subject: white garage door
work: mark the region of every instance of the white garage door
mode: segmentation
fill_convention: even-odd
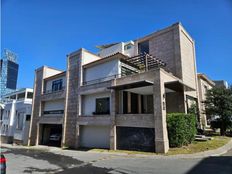
[[[80,129],[80,145],[81,147],[94,148],[110,148],[110,127],[104,126],[81,126]]]

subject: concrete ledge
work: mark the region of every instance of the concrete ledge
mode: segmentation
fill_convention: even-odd
[[[107,125],[111,125],[111,119],[110,115],[98,115],[96,116],[79,116],[77,119],[77,123],[80,125],[97,125],[95,126],[100,125],[98,126]]]
[[[38,123],[41,124],[63,124],[63,116],[41,116],[39,119]]]
[[[51,92],[53,93],[42,94],[41,97],[41,101],[46,101],[58,99],[64,99],[65,97],[65,90],[60,90],[62,91]]]
[[[116,118],[116,126],[135,127],[152,128],[154,128],[154,115],[152,114],[117,114],[115,118]]]

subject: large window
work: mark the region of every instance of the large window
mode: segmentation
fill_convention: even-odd
[[[32,99],[33,97],[33,93],[31,92],[27,92],[27,97],[28,99]]]
[[[23,122],[24,114],[22,113],[17,113],[17,117],[16,128],[18,130],[22,130],[23,128]]]
[[[58,79],[60,80],[56,80],[52,82],[52,91],[58,91],[62,89],[62,83],[63,83],[62,79]]]
[[[96,101],[96,112],[93,114],[110,114],[110,101],[109,97],[105,98],[97,98]]]
[[[125,76],[137,73],[137,72],[124,66],[122,66],[121,69],[121,75],[124,76]]]
[[[23,93],[19,93],[18,95],[18,99],[24,99],[25,97],[25,92]]]
[[[141,53],[144,54],[145,53],[149,54],[149,41],[143,41],[145,42],[138,43],[138,51],[140,55]]]

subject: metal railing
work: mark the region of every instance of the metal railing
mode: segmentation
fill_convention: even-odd
[[[49,94],[56,93],[62,91],[66,90],[65,89],[64,85],[61,89],[55,90],[50,89],[52,90],[45,90],[44,89],[43,94]]]
[[[104,82],[109,81],[114,79],[117,78],[121,77],[121,74],[116,74],[114,75],[101,78],[88,81],[86,81],[82,82],[83,87],[84,85],[88,85]]]

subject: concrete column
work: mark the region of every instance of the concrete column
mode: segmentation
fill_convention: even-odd
[[[131,113],[131,93],[129,92],[127,92],[127,103],[128,101],[127,108],[127,112],[130,113]]]
[[[110,138],[110,148],[111,150],[115,150],[117,149],[116,144],[117,144],[116,141],[116,130],[115,119],[118,108],[117,105],[118,107],[118,91],[112,90],[111,91],[111,96],[110,100],[111,104],[110,107],[111,105],[110,111],[111,123]]]
[[[166,121],[166,116],[165,91],[164,82],[162,78],[162,75],[159,69],[155,72],[155,76],[153,90],[154,112],[154,116],[155,138],[155,151],[158,153],[164,153],[168,152],[169,147],[169,143],[168,139]]]

